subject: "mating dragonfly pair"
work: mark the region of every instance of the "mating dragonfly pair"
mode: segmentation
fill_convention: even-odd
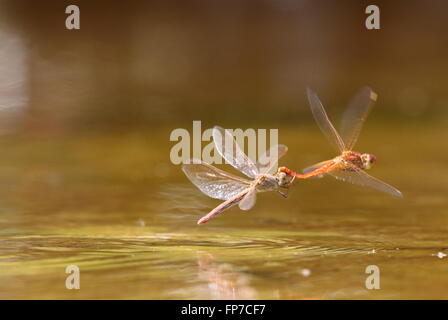
[[[286,192],[296,178],[303,179],[318,177],[327,174],[340,180],[376,189],[402,198],[401,192],[395,188],[367,174],[365,170],[370,169],[377,159],[374,155],[366,153],[362,154],[352,151],[360,133],[363,124],[367,116],[377,99],[377,94],[365,86],[353,99],[343,116],[342,121],[341,136],[336,130],[327,115],[321,102],[316,94],[308,88],[307,93],[312,113],[318,125],[330,142],[340,154],[332,159],[318,163],[304,169],[302,175],[284,167],[277,168],[277,162],[287,151],[287,146],[278,144],[270,149],[255,164],[240,148],[230,132],[216,125],[213,130],[213,138],[217,151],[227,162],[253,180],[249,180],[230,174],[198,160],[192,161],[196,163],[184,164],[182,168],[189,179],[205,194],[212,198],[226,200],[199,220],[197,224],[203,224],[218,214],[238,203],[240,209],[249,210],[254,206],[257,192],[276,191],[284,197],[288,196]]]

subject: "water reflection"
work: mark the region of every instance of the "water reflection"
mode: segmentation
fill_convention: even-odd
[[[250,286],[250,275],[238,270],[236,266],[228,263],[219,263],[213,254],[203,251],[197,251],[198,273],[198,279],[208,283],[209,297],[212,299],[252,299],[256,298],[256,290]]]

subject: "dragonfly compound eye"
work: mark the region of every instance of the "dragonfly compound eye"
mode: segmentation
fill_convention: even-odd
[[[375,156],[371,154],[362,154],[361,158],[362,158],[363,165],[364,169],[369,169],[375,164],[377,160]]]

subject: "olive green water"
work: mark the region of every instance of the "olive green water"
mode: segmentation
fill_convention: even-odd
[[[386,194],[326,178],[298,182],[286,200],[273,193],[260,194],[255,208],[248,212],[233,208],[205,225],[196,226],[197,219],[220,203],[201,194],[183,175],[179,167],[169,163],[169,128],[123,134],[98,134],[64,137],[9,136],[1,138],[0,179],[0,298],[51,299],[112,298],[169,299],[361,299],[448,298],[448,258],[437,253],[448,254],[447,170],[448,152],[440,139],[446,125],[369,125],[361,137],[357,150],[375,154],[380,162],[370,173],[401,189],[404,199],[396,199]],[[280,164],[297,169],[332,156],[332,150],[316,127],[280,128],[280,141],[291,148]],[[67,265],[80,267],[81,290],[68,290],[65,286]],[[374,264],[380,268],[380,290],[367,290],[365,268]],[[232,167],[223,168],[235,173]]]

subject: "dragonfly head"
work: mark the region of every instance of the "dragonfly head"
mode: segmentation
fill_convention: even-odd
[[[362,162],[364,170],[365,169],[369,169],[376,163],[377,159],[374,155],[365,153],[361,155]]]
[[[286,172],[282,171],[279,170],[275,176],[277,181],[278,185],[282,187],[286,187],[290,185],[294,179],[294,176]]]

